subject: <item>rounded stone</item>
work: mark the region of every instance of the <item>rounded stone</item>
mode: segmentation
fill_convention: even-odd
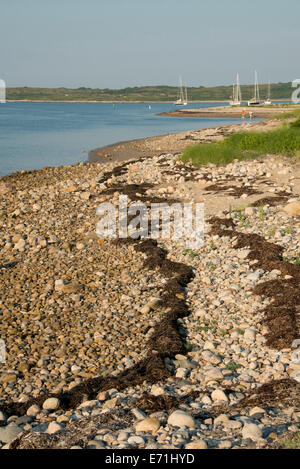
[[[168,424],[174,426],[183,427],[185,426],[191,428],[195,428],[196,424],[194,418],[190,415],[180,410],[176,410],[178,411],[174,411],[169,417],[168,420]]]
[[[58,423],[56,422],[52,422],[48,425],[47,432],[49,434],[53,434],[62,430],[63,427]]]
[[[29,407],[26,414],[28,415],[26,416],[30,416],[35,417],[41,410],[39,406],[37,405],[33,405]]]
[[[261,439],[262,437],[262,432],[260,428],[255,424],[251,423],[246,423],[243,428],[242,431],[242,435],[243,439],[251,439],[252,441],[256,441]]]
[[[1,427],[0,430],[0,441],[3,443],[9,443],[17,437],[22,431],[23,430],[19,427],[15,425],[7,425],[9,426]]]
[[[212,392],[211,397],[214,402],[219,401],[229,402],[228,401],[228,399],[226,395],[223,390],[217,389]]]
[[[185,445],[185,449],[202,449],[204,450],[208,448],[208,447],[205,441],[201,439],[194,441]]]
[[[290,202],[284,209],[284,211],[290,215],[295,216],[295,217],[299,215],[300,215],[300,202]]]
[[[156,432],[160,427],[160,423],[158,419],[157,418],[147,417],[146,419],[139,421],[136,425],[136,431],[145,432]]]
[[[58,398],[49,398],[45,400],[43,404],[43,409],[46,410],[57,410],[59,408],[60,402]]]

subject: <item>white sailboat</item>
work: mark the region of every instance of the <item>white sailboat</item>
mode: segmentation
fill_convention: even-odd
[[[232,101],[230,101],[230,105],[232,106],[241,105],[242,98],[241,95],[241,89],[240,84],[239,75],[237,72],[237,75],[236,84],[233,84],[233,90]]]
[[[270,82],[269,80],[268,87],[268,96],[266,100],[264,102],[265,105],[271,105],[272,103],[271,98],[271,94],[270,87],[271,89]]]
[[[174,104],[177,106],[185,106],[188,104],[187,99],[187,88],[185,84],[185,91],[183,88],[182,79],[180,75],[179,80],[179,93],[178,98],[175,102]]]
[[[257,72],[255,69],[254,76],[255,77],[254,84],[254,97],[250,100],[248,102],[248,106],[259,105],[263,103],[260,100],[259,90],[258,81],[258,77]]]

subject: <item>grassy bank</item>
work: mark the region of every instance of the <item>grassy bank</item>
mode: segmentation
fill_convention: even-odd
[[[205,165],[209,163],[213,163],[218,165],[227,164],[235,160],[242,160],[254,158],[268,154],[278,154],[291,157],[300,155],[300,117],[291,124],[283,124],[283,126],[276,130],[264,132],[240,132],[229,136],[220,142],[196,145],[188,148],[183,152],[182,160],[186,162],[191,162],[196,166]]]

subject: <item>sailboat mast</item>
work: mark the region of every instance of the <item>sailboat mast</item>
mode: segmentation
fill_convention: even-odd
[[[236,100],[239,102],[241,102],[241,91],[240,84],[239,75],[237,72],[237,85]]]
[[[259,92],[258,81],[258,75],[256,69],[255,71],[255,100],[258,101],[260,100]]]

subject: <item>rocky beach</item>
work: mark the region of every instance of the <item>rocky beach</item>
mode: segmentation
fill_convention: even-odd
[[[1,323],[0,337],[5,343],[5,360],[0,365],[0,447],[7,449],[43,448],[56,449],[196,449],[279,448],[299,437],[300,399],[300,364],[295,355],[295,343],[300,337],[300,167],[299,160],[276,155],[219,166],[212,165],[196,168],[177,159],[185,147],[195,143],[218,141],[242,127],[233,125],[167,135],[123,143],[95,150],[87,163],[17,173],[0,178],[0,307]],[[97,208],[102,201],[117,204],[120,193],[127,195],[132,202],[141,201],[149,207],[152,202],[203,202],[205,211],[205,234],[203,248],[188,250],[183,240],[165,239],[112,240],[99,238],[96,233]],[[245,124],[244,129],[250,131],[275,129],[280,120]]]

